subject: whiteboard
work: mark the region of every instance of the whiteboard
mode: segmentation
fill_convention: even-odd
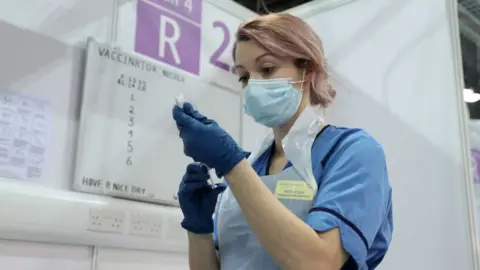
[[[172,117],[171,111],[174,104],[174,97],[181,94],[205,115],[216,120],[235,139],[239,141],[242,109],[241,96],[233,91],[203,81],[197,77],[176,71],[157,62],[149,61],[136,54],[131,54],[99,43],[90,38],[87,47],[87,56],[84,80],[74,186],[74,190],[173,205],[178,205],[176,195],[179,183],[186,167],[192,160],[184,155],[182,143]]]

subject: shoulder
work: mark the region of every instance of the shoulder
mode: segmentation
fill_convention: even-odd
[[[386,167],[386,160],[383,146],[372,136],[363,129],[340,127],[329,125],[318,135],[312,147],[312,163],[315,176],[319,180],[326,169],[339,166],[347,166],[352,168],[369,164],[369,166],[382,167]]]
[[[340,127],[331,125],[325,127],[317,137],[312,148],[312,152],[323,157],[322,159],[326,159],[339,152],[343,155],[346,154],[356,155],[369,154],[376,154],[384,156],[383,146],[372,136],[363,129],[355,128]]]

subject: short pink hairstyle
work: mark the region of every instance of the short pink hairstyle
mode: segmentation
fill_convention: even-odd
[[[336,95],[335,90],[328,81],[327,65],[324,53],[322,42],[316,33],[308,24],[298,17],[284,13],[272,13],[251,19],[241,24],[236,34],[237,42],[253,40],[267,51],[278,57],[284,57],[293,58],[296,65],[300,68],[305,68],[307,73],[311,73],[311,80],[310,84],[311,94],[310,99],[312,104],[319,104],[326,108],[333,101]],[[236,46],[234,46],[233,53],[235,61],[235,54]]]

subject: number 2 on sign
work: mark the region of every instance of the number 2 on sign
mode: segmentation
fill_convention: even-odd
[[[192,0],[185,0],[184,5],[184,6],[188,11],[190,14],[192,11],[192,7],[193,9],[192,4]]]
[[[223,34],[223,40],[219,47],[215,50],[213,54],[210,58],[210,63],[228,72],[230,71],[235,74],[236,72],[235,66],[230,69],[230,65],[224,62],[223,62],[219,59],[225,51],[227,48],[230,42],[230,33],[228,28],[226,24],[222,22],[218,21],[216,21],[212,23],[214,28],[219,28],[222,30]]]

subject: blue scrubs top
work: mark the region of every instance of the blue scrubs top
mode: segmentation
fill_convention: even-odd
[[[318,232],[322,232],[335,228],[339,228],[342,247],[351,256],[342,269],[346,270],[355,269],[374,269],[383,259],[388,249],[391,240],[393,228],[391,189],[388,179],[385,156],[382,146],[373,138],[361,129],[353,129],[330,126],[326,126],[316,138],[312,147],[312,156],[313,172],[319,187],[316,198],[305,222]],[[251,165],[260,177],[268,174],[269,161],[273,149],[273,145]],[[293,165],[289,161],[285,169]],[[217,247],[216,235],[214,231],[214,239]]]

